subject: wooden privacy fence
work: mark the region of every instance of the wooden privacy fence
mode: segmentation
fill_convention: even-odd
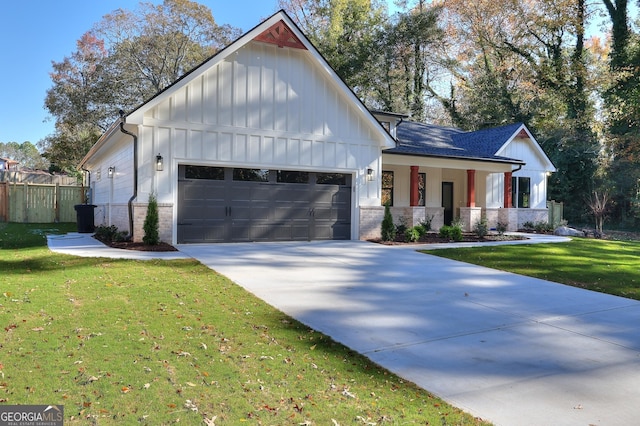
[[[549,223],[554,226],[558,226],[563,219],[563,203],[554,201],[555,200],[547,201],[547,206],[549,214]]]
[[[83,202],[85,193],[85,188],[81,186],[62,186],[58,184],[12,184],[5,182],[0,182],[0,221],[6,222],[39,223],[76,222],[76,213],[74,206]]]

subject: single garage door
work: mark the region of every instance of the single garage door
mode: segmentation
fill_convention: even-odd
[[[339,240],[350,240],[351,220],[351,175],[312,172],[195,166],[185,165],[179,167],[178,195],[178,218],[177,243],[276,241]]]

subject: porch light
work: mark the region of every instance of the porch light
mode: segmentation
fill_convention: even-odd
[[[367,180],[369,181],[373,181],[374,174],[374,170],[371,168],[367,168],[366,173],[367,171]]]
[[[115,168],[114,166],[110,166],[108,169],[108,178],[113,178],[115,172]]]
[[[163,171],[163,158],[159,153],[156,157],[156,170],[159,171]]]

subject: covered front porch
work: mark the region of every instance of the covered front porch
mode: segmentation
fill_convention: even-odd
[[[490,229],[495,229],[499,223],[504,225],[508,231],[516,231],[527,222],[548,221],[548,211],[546,207],[546,173],[542,171],[537,172],[523,171],[521,166],[510,162],[498,163],[494,162],[388,154],[383,154],[383,162],[380,193],[381,206],[361,207],[361,227],[365,238],[374,238],[373,234],[377,233],[384,214],[384,204],[389,204],[395,223],[413,226],[426,220],[431,222],[431,230],[437,230],[457,219],[462,222],[464,231],[470,232],[478,222],[486,218]]]

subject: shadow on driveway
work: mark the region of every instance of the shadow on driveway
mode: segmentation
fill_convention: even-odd
[[[383,366],[472,414],[501,425],[594,425],[633,424],[640,415],[640,361],[640,302],[480,267],[415,252],[413,248],[398,248],[357,241],[331,242],[194,245],[180,245],[178,249],[241,285],[276,308],[361,353]]]

